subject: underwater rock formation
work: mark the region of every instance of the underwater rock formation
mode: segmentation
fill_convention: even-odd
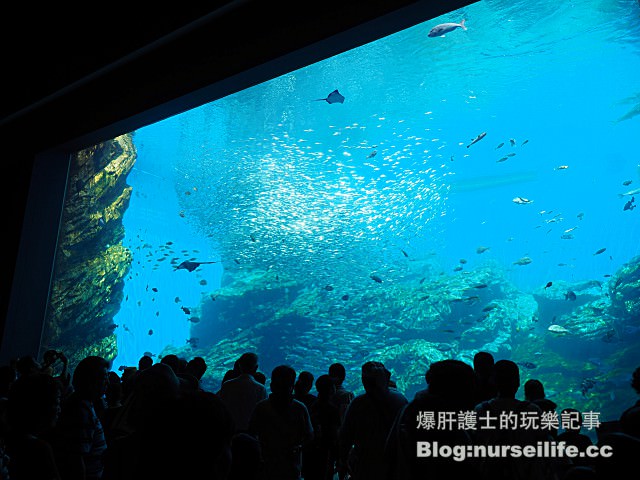
[[[54,269],[54,273],[42,345],[43,351],[51,348],[64,351],[69,358],[69,364],[73,368],[79,360],[89,355],[99,355],[111,361],[117,354],[114,317],[119,310],[123,294],[124,278],[130,269],[132,258],[131,254],[122,244],[124,233],[122,218],[129,204],[132,188],[125,182],[135,163],[136,153],[131,136],[127,134],[83,150],[72,156]]]
[[[628,321],[640,326],[640,256],[637,256],[621,267],[611,279],[609,286],[609,294],[611,301],[611,306],[613,313],[623,321]]]

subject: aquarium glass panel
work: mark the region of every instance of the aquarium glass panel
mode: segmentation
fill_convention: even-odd
[[[384,362],[398,388],[409,398],[426,386],[424,374],[431,363],[452,357],[469,363],[480,350],[519,363],[522,383],[536,377],[559,407],[601,412],[601,420],[613,420],[636,399],[628,381],[640,361],[640,160],[637,146],[640,123],[640,32],[638,3],[631,0],[546,1],[540,2],[482,1],[95,146],[73,155],[43,347],[63,349],[76,360],[90,353],[112,359],[114,371],[135,365],[145,352],[157,361],[167,354],[207,360],[204,387],[216,392],[224,375],[243,351],[257,351],[263,373],[282,363],[320,375],[335,361],[347,366],[346,387],[361,393],[360,366],[369,359]]]

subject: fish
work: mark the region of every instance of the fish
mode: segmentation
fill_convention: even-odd
[[[572,234],[564,234],[559,238],[564,239],[573,239],[574,237],[574,235]]]
[[[529,369],[533,369],[537,368],[537,365],[531,362],[530,362],[524,361],[526,362],[516,362],[518,365],[524,368]]]
[[[513,202],[517,204],[528,204],[533,203],[533,201],[523,197],[516,197],[512,199]]]
[[[506,156],[508,157],[512,157],[516,155],[516,153],[512,152],[510,154],[509,152]]]
[[[630,180],[627,180],[623,182],[622,183],[623,186],[627,186],[631,184],[634,181]]]
[[[344,295],[340,298],[344,301],[350,300],[349,299],[349,295],[347,294]]]
[[[378,151],[374,150],[365,158],[369,159],[375,157],[377,154],[377,152]]]
[[[532,263],[532,259],[530,257],[526,256],[524,256],[512,263],[515,265],[526,265]]]
[[[455,272],[462,271],[463,269],[464,268],[460,265],[456,266],[453,270]]]
[[[481,132],[474,140],[473,138],[471,142],[468,146],[467,144],[467,148],[476,143],[482,139],[486,136],[486,132]]]
[[[529,142],[529,140],[527,139],[523,141],[521,145],[522,146],[523,146]]]
[[[181,308],[185,314],[189,315],[191,312],[189,308],[184,306],[181,307]]]
[[[593,255],[595,255],[593,256],[601,254],[606,251],[606,248],[602,248],[598,249]]]
[[[403,249],[401,249],[402,254],[406,257],[410,257],[409,256],[405,250]]]
[[[345,98],[337,89],[333,91],[325,98],[317,99],[313,101],[325,101],[330,104],[339,103],[341,104],[344,103]]]
[[[500,147],[504,146],[504,142],[500,143],[496,148],[497,149],[502,148]]]
[[[556,324],[552,324],[546,329],[549,331],[554,333],[563,334],[570,333],[569,330],[564,327],[561,326]]]
[[[562,170],[567,169],[570,167],[567,165],[561,165],[555,168],[557,170]]]
[[[462,257],[459,261],[459,263],[464,264],[468,263],[467,262],[467,260],[463,258]]]
[[[477,246],[476,252],[477,254],[481,254],[490,249],[490,247],[484,246],[479,246],[478,248]]]
[[[201,318],[192,316],[187,320],[195,324],[200,322],[200,319]]]
[[[496,161],[496,163],[500,163],[505,161],[508,160],[509,157],[507,156],[503,157],[502,157]]]
[[[582,220],[584,216],[584,213],[580,212],[581,213],[577,214],[577,218],[580,220]]]
[[[335,288],[331,285],[327,285],[323,288],[327,291],[333,291],[334,289]]]
[[[152,358],[156,356],[155,354],[147,351],[146,350],[143,354],[143,356],[147,356]]]
[[[510,140],[510,144],[511,146],[515,146],[516,144],[516,140],[512,138]]]
[[[632,211],[637,205],[634,204],[635,197],[632,197],[628,202],[627,201],[623,208],[623,211],[628,211],[626,210]]]
[[[188,272],[192,272],[200,266],[204,264],[213,264],[218,263],[215,261],[197,262],[186,260],[179,264],[175,269],[176,270],[180,269],[184,269],[188,271]]]
[[[573,291],[569,290],[564,294],[565,300],[575,301],[577,299],[577,295]]]
[[[148,335],[153,335],[153,333],[154,333],[152,329],[151,328],[148,332]]]
[[[636,188],[624,193],[620,193],[617,195],[621,198],[625,196],[633,196],[637,194],[640,194],[640,188]]]
[[[380,277],[374,274],[371,274],[370,277],[373,280],[378,283],[382,283],[383,281]]]
[[[439,24],[432,28],[428,34],[428,37],[438,37],[450,32],[460,27],[463,30],[467,30],[465,23],[466,19],[464,19],[459,23],[445,23]]]
[[[549,283],[548,281],[544,288],[545,290],[553,285],[553,282],[549,281]]]

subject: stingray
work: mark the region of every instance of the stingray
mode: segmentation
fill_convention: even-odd
[[[325,98],[319,99],[314,100],[317,101],[325,101],[329,103],[329,104],[338,103],[344,103],[345,97],[339,93],[337,89],[332,92]]]
[[[194,271],[198,267],[203,264],[211,264],[218,263],[214,261],[202,262],[196,262],[190,261],[186,260],[188,261],[184,261],[175,268],[176,270],[180,269],[184,269],[190,272]]]

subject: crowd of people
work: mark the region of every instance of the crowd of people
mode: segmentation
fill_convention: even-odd
[[[458,478],[488,480],[637,479],[640,454],[640,401],[622,412],[619,421],[595,443],[581,431],[582,413],[572,407],[561,409],[545,395],[542,382],[533,378],[524,384],[524,400],[516,398],[521,385],[518,364],[508,359],[495,360],[489,352],[477,352],[472,365],[455,359],[434,362],[425,373],[426,387],[409,400],[397,387],[389,370],[381,362],[367,361],[362,365],[360,378],[365,393],[357,395],[344,387],[346,371],[341,362],[328,365],[327,371],[317,375],[281,364],[272,370],[269,380],[260,370],[256,352],[244,352],[224,376],[219,391],[207,391],[200,382],[208,366],[201,356],[188,360],[168,354],[156,362],[149,356],[142,356],[137,367],[115,373],[104,357],[87,356],[70,372],[63,352],[47,351],[40,362],[28,355],[0,368],[0,480],[126,480],[167,479],[284,480],[404,480]],[[580,454],[572,458],[540,452],[549,445],[573,445]],[[631,387],[640,395],[640,366],[632,373]],[[527,445],[538,449],[534,455],[524,455]],[[492,448],[500,447],[502,454],[486,454]]]

